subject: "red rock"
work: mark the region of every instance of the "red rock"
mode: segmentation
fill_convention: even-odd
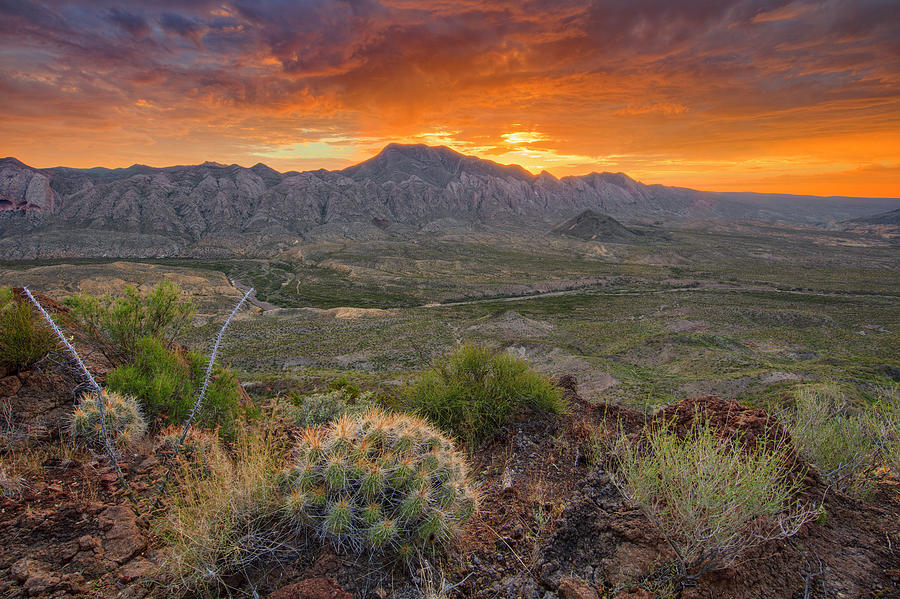
[[[138,558],[128,563],[120,568],[118,576],[122,583],[127,584],[135,580],[152,578],[158,567],[148,560],[142,558]]]
[[[16,394],[22,386],[21,380],[15,376],[7,376],[0,379],[0,397],[10,397]]]
[[[62,581],[59,575],[47,571],[45,564],[28,558],[23,558],[14,563],[10,568],[10,574],[14,579],[23,584],[23,588],[29,596],[33,596],[47,593],[54,590],[60,585]]]
[[[126,505],[108,507],[100,516],[101,525],[108,529],[104,536],[103,543],[104,556],[109,559],[121,564],[127,561],[146,547],[146,541],[136,523],[136,516]]]
[[[717,396],[707,396],[682,400],[666,407],[655,416],[658,421],[673,422],[679,434],[690,428],[696,420],[706,420],[721,437],[737,440],[750,450],[755,449],[758,442],[774,438],[778,444],[788,437],[776,418],[763,410],[744,406],[733,400],[727,400]]]
[[[77,541],[81,549],[86,550],[91,549],[98,553],[102,550],[102,544],[101,540],[93,536],[89,535],[82,535]]]
[[[85,591],[85,578],[79,573],[75,573],[71,574],[66,574],[62,576],[60,584],[58,586],[59,589],[68,591],[71,593],[84,595]]]
[[[19,582],[24,582],[33,574],[43,569],[43,565],[41,563],[31,559],[23,558],[14,563],[10,568],[10,575]]]
[[[33,596],[44,594],[56,589],[62,581],[58,575],[44,571],[38,571],[28,578],[25,582],[23,586],[28,595]]]
[[[65,562],[70,560],[78,553],[79,549],[79,543],[76,541],[71,541],[60,545],[59,551],[59,556],[61,560]]]
[[[331,578],[318,577],[302,581],[282,588],[269,595],[267,599],[353,599],[353,595],[343,590],[337,583],[335,579]]]
[[[580,579],[570,577],[561,579],[558,588],[558,594],[561,599],[599,599],[599,595],[594,587],[588,583]]]

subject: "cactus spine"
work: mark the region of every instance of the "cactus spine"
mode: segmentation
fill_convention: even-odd
[[[136,399],[103,389],[101,399],[106,409],[102,410],[96,393],[84,393],[72,414],[70,428],[72,435],[90,445],[99,447],[103,445],[103,425],[117,447],[122,448],[130,446],[147,432],[147,425]]]

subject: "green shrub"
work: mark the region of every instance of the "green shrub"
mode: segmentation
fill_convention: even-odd
[[[886,466],[894,471],[895,476],[900,477],[900,384],[878,389],[876,393],[876,402],[873,407],[870,419],[873,425],[881,459]]]
[[[131,396],[123,395],[104,389],[102,395],[106,433],[114,444],[121,449],[130,447],[146,433],[147,426],[137,401]],[[74,438],[96,448],[103,448],[100,412],[96,393],[88,392],[83,394],[71,417],[70,431]]]
[[[640,508],[659,529],[674,550],[681,582],[693,580],[706,571],[728,567],[747,549],[766,541],[794,535],[804,523],[816,517],[817,510],[803,507],[795,498],[800,489],[800,476],[792,477],[787,469],[789,448],[765,448],[762,442],[754,451],[745,451],[736,440],[720,438],[706,421],[696,423],[682,437],[677,434],[674,425],[667,423],[646,429],[640,442],[628,443],[623,434],[613,457],[616,469],[613,479],[625,497]]]
[[[434,422],[447,431],[468,442],[484,440],[494,433],[516,412],[525,406],[557,413],[565,412],[566,407],[560,389],[551,383],[548,378],[531,370],[525,361],[504,352],[496,352],[482,346],[464,344],[459,346],[451,353],[436,362],[431,369],[404,391],[405,402],[416,412]]]
[[[123,297],[115,298],[108,294],[99,298],[84,293],[68,298],[65,303],[70,306],[72,317],[82,324],[107,358],[117,364],[130,360],[137,350],[137,343],[146,336],[158,338],[167,348],[190,324],[196,308],[192,300],[183,298],[180,289],[172,283],[163,282],[143,297],[134,286],[127,286]]]
[[[801,386],[796,393],[794,406],[787,419],[789,432],[796,447],[822,477],[838,490],[858,496],[865,496],[872,490],[875,480],[871,475],[877,452],[877,436],[873,428],[876,424],[872,414],[850,404],[842,388],[834,383],[818,383]]]
[[[57,346],[57,340],[52,331],[39,321],[31,304],[14,298],[8,287],[0,287],[0,362],[12,365],[19,369],[28,367],[41,359]]]
[[[152,418],[162,417],[166,422],[174,424],[182,422],[192,408],[202,385],[206,366],[206,358],[197,352],[191,351],[184,352],[167,348],[162,341],[154,337],[145,337],[135,342],[133,362],[116,368],[107,376],[107,385],[110,389],[136,397],[141,403],[147,415]],[[219,426],[225,436],[233,434],[234,419],[238,410],[240,398],[237,381],[229,371],[215,367],[215,375],[208,387],[204,404],[198,418],[200,424],[209,427]]]
[[[289,394],[289,401],[284,408],[284,412],[290,424],[300,428],[306,428],[312,426],[321,426],[336,420],[345,414],[354,415],[363,413],[374,405],[374,393],[368,392],[349,395],[342,389],[327,392],[302,395],[294,393]]]
[[[283,466],[282,437],[256,428],[238,430],[233,460],[223,451],[206,451],[203,467],[187,459],[177,460],[170,484],[164,515],[154,523],[156,532],[167,545],[165,567],[172,596],[226,596],[229,581],[249,579],[252,572],[282,558],[296,558],[302,546],[292,527],[286,525],[280,515],[280,496],[276,479]]]
[[[441,548],[451,541],[458,525],[470,517],[476,509],[475,495],[467,480],[467,465],[450,441],[419,417],[373,410],[357,417],[344,416],[327,427],[306,429],[295,451],[296,464],[285,472],[284,481],[287,495],[284,501],[284,512],[302,527],[310,527],[320,538],[327,539],[336,547],[356,553],[373,552],[408,559],[427,551]]]
[[[359,385],[349,381],[344,377],[341,377],[328,383],[328,389],[331,391],[340,391],[351,402],[357,399],[362,393]]]

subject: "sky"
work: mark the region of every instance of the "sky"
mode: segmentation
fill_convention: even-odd
[[[371,157],[389,142],[443,144],[464,153],[560,176],[606,171],[624,172],[641,181],[710,190],[900,197],[900,0],[597,0],[297,0],[149,0],[141,2],[0,0],[0,156],[11,155],[34,167],[197,164],[208,160],[250,166],[261,161],[281,171],[342,168]]]

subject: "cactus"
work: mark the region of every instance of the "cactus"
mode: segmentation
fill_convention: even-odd
[[[329,540],[336,548],[354,553],[372,552],[407,559],[427,550],[440,549],[453,539],[457,526],[476,512],[476,496],[467,479],[468,469],[464,458],[456,451],[452,442],[419,417],[371,410],[356,416],[346,415],[322,428],[308,428],[302,434],[295,451],[294,464],[284,472],[284,513],[299,526],[311,528],[320,538]]]
[[[117,446],[121,448],[130,446],[146,433],[147,426],[137,401],[133,397],[120,395],[103,389],[102,396],[105,409],[105,424],[108,432]],[[70,429],[73,436],[89,445],[100,447],[103,443],[100,410],[96,393],[84,393],[81,398],[72,415]]]

